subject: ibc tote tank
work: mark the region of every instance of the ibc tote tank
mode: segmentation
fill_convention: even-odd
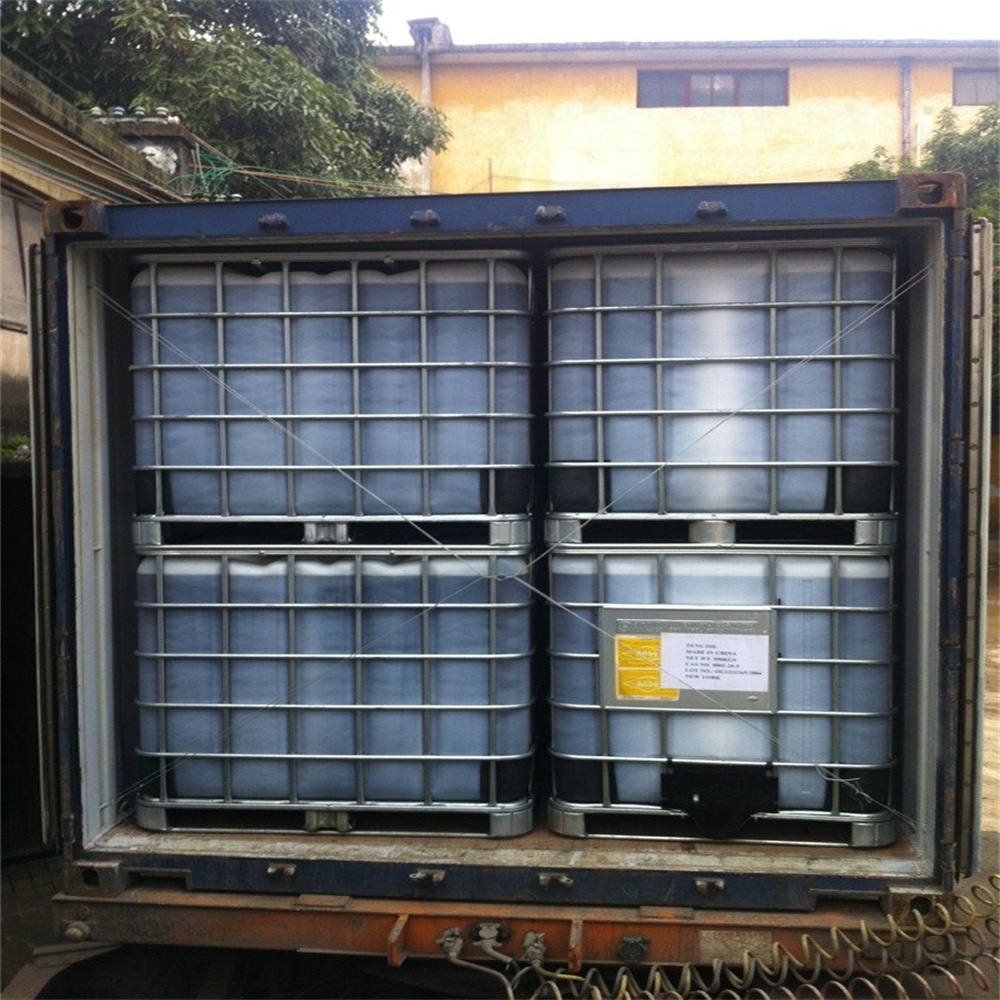
[[[673,768],[721,762],[737,784],[745,764],[766,765],[776,777],[771,813],[786,819],[809,818],[851,824],[872,822],[887,808],[892,760],[891,624],[890,561],[886,553],[847,549],[700,549],[696,546],[630,546],[558,545],[552,557],[552,688],[555,785],[553,805],[557,826],[580,824],[579,816],[635,812],[635,807],[664,807]],[[760,631],[762,653],[738,652],[731,657],[745,671],[756,666],[760,673],[758,686],[745,688],[735,672],[702,678],[678,645],[666,645],[669,634],[688,641],[706,637],[739,651],[743,618],[761,617],[770,624]],[[636,643],[650,654],[646,686],[622,695],[622,671],[639,666],[628,653]],[[870,805],[853,793],[862,787]],[[701,772],[718,781],[719,770]]]
[[[153,516],[261,518],[310,517],[489,517],[527,513],[530,496],[529,426],[531,421],[528,278],[514,259],[411,259],[387,270],[382,262],[340,258],[318,271],[289,261],[261,273],[242,264],[153,264],[139,270],[132,282],[136,464],[142,479],[140,513]]]
[[[516,827],[530,817],[533,755],[530,602],[525,551],[503,546],[438,550],[347,545],[250,554],[225,548],[210,555],[172,547],[143,557],[138,568],[140,754],[154,765],[156,781],[147,785],[144,799],[147,809],[205,808],[231,811],[267,803],[268,807],[398,811],[402,806],[433,811],[480,811],[505,830],[508,815]]]
[[[826,514],[890,512],[893,458],[894,344],[892,311],[893,257],[884,250],[849,247],[838,249],[685,253],[665,250],[639,255],[604,252],[554,262],[551,270],[549,460],[552,510],[614,516],[652,514]]]

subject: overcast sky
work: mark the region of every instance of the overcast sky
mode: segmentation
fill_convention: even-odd
[[[523,43],[589,41],[718,41],[808,39],[1000,39],[1000,4],[993,0],[948,0],[942,5],[921,6],[909,0],[837,0],[831,3],[812,0],[574,0],[383,0],[382,30],[389,45],[412,45],[406,21],[435,16],[449,26],[455,44]]]

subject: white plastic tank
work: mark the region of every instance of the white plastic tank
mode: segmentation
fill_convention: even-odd
[[[663,263],[663,297],[671,308],[664,317],[664,354],[677,360],[663,367],[665,408],[673,413],[667,423],[667,440],[665,448],[667,509],[674,511],[707,512],[767,511],[769,476],[766,466],[740,467],[729,463],[757,463],[769,460],[769,418],[744,411],[769,407],[769,313],[761,304],[769,299],[769,257],[762,253],[717,254],[665,256]],[[705,467],[687,468],[674,463],[706,463]]]
[[[653,256],[603,258],[601,262],[601,301],[606,311],[602,317],[601,354],[608,363],[603,365],[604,410],[611,411],[605,418],[605,453],[614,464],[610,470],[611,511],[645,511],[658,509],[658,412],[662,407],[658,391],[658,366],[654,361],[658,356],[656,311],[649,306],[656,301],[656,260]],[[633,467],[623,463],[643,463]]]
[[[530,596],[522,584],[528,570],[525,554],[394,554],[378,550],[318,554],[315,550],[301,553],[147,556],[137,570],[140,751],[158,761],[167,781],[150,795],[227,804],[316,802],[501,805],[529,799],[532,742]]]
[[[435,467],[430,476],[429,506],[432,513],[453,514],[490,512],[484,509],[484,467],[502,463],[525,466],[530,463],[527,415],[530,411],[528,362],[527,279],[523,271],[506,261],[440,261],[427,264],[427,329],[429,461]],[[488,310],[509,310],[513,314],[491,316]]]
[[[289,621],[288,602],[288,569],[286,557],[228,557],[229,651],[233,655],[229,662],[229,720],[230,750],[235,756],[231,765],[232,796],[236,799],[287,800],[290,795],[292,762],[287,759],[269,759],[269,755],[288,757],[292,749],[290,741],[290,687],[291,677]]]
[[[233,265],[159,265],[141,270],[133,282],[136,452],[137,466],[159,477],[158,507],[144,498],[141,513],[254,517],[419,514],[445,515],[515,513],[527,511],[531,420],[528,279],[523,270],[507,260],[408,261],[391,274],[368,262],[344,262],[323,271],[295,267],[258,273]]]
[[[848,411],[841,418],[845,462],[859,464],[846,471],[842,487],[844,508],[849,512],[886,509],[889,503],[887,465],[893,458],[893,424],[892,409],[894,401],[893,310],[885,305],[891,297],[893,282],[893,262],[889,254],[874,250],[855,250],[844,254],[841,295],[845,301],[842,312],[841,352],[848,355],[862,355],[842,362],[842,406]],[[859,463],[881,463],[865,467]]]
[[[530,628],[530,611],[525,590],[515,577],[523,578],[527,568],[524,557],[502,557],[493,569],[485,557],[439,557],[429,560],[429,651],[431,655],[429,691],[430,754],[443,757],[473,757],[431,764],[430,794],[437,801],[480,802],[484,793],[484,762],[499,756],[524,757],[531,749],[530,664],[526,642]]]
[[[137,573],[138,629],[138,693],[141,752],[157,760],[167,777],[168,794],[177,798],[220,799],[225,794],[223,761],[201,756],[224,753],[225,738],[223,714],[219,707],[225,699],[225,679],[221,656],[224,643],[221,564],[217,558],[201,557],[179,559],[147,557],[140,561]],[[158,785],[149,784],[149,791],[159,795]]]
[[[425,459],[420,416],[424,412],[421,370],[420,271],[416,268],[388,274],[368,267],[358,273],[359,306],[363,313],[359,325],[361,445],[360,462],[365,466],[386,466],[382,469],[365,469],[362,479],[369,492],[362,495],[362,511],[366,514],[419,514],[422,510],[422,474],[419,467]]]
[[[554,510],[663,513],[876,513],[890,510],[894,391],[892,255],[876,248],[843,247],[830,249],[590,256],[558,261],[551,268],[550,359],[550,477]]]
[[[598,461],[598,431],[599,425],[595,360],[598,356],[596,322],[594,314],[596,262],[592,257],[558,262],[551,269],[550,368],[549,458],[555,463],[588,463],[587,469]],[[554,469],[550,474],[553,493],[574,493],[579,496],[578,509],[596,509],[599,502],[596,480],[585,471],[578,477],[584,484],[570,486],[568,481],[578,479],[573,467]],[[561,509],[573,509],[573,502],[567,498]]]
[[[423,646],[423,571],[420,557],[365,558],[362,568],[362,599],[365,606],[362,618],[362,664],[361,701],[366,708],[362,715],[361,749],[366,757],[379,756],[387,759],[366,761],[364,795],[368,800],[413,801],[423,788],[423,770],[421,762],[395,759],[403,757],[418,757],[425,752],[421,707],[426,701],[421,653]]]
[[[296,748],[299,755],[296,790],[303,800],[354,801],[357,796],[357,754],[355,705],[359,704],[359,665],[355,656],[357,607],[355,558],[349,555],[342,557],[295,559],[295,650],[298,655],[295,700],[301,706],[296,719]]]
[[[847,714],[840,720],[839,751],[841,760],[846,764],[888,765],[892,757],[891,728],[892,694],[891,566],[888,559],[867,559],[845,556],[839,560],[840,586],[840,605],[845,609],[838,613],[839,671],[837,694],[839,710]]]
[[[138,316],[133,328],[136,461],[140,469],[154,468],[158,463],[166,468],[159,476],[161,513],[217,514],[222,512],[221,478],[217,470],[197,468],[221,464],[221,445],[219,421],[221,390],[213,376],[220,355],[217,314],[216,268],[212,265],[161,265],[142,269],[132,281],[132,311]],[[166,366],[156,374],[146,365]],[[161,450],[157,456],[157,432]]]
[[[828,557],[778,557],[775,569],[776,596],[783,606],[778,618],[778,653],[781,658],[778,669],[779,708],[777,760],[803,765],[829,764],[833,759],[833,721],[830,713],[834,706],[832,682],[833,630],[833,564]],[[827,777],[815,765],[779,768],[779,800],[784,808],[824,810],[828,801]]]
[[[552,557],[552,655],[553,749],[557,757],[572,758],[567,765],[557,765],[556,796],[560,797],[560,773],[574,783],[573,766],[583,775],[592,760],[608,757],[606,777],[612,805],[661,803],[663,761],[776,763],[780,809],[830,812],[838,768],[846,768],[853,779],[864,769],[885,773],[891,762],[892,672],[890,560],[887,556],[779,551],[773,554],[682,552],[676,548],[621,554],[576,547],[559,549]],[[707,693],[702,708],[686,696],[679,704],[634,708],[605,704],[598,613],[602,605],[637,605],[775,608],[777,669],[769,709],[735,712]],[[602,791],[592,780],[586,802],[599,802]],[[650,764],[623,758],[650,758]],[[678,688],[686,681],[678,672]]]
[[[467,468],[437,469],[430,475],[430,508],[433,513],[478,513],[481,509],[481,468],[489,462],[490,348],[488,307],[490,303],[486,262],[460,261],[430,263],[427,267],[427,307],[431,312],[427,320],[427,408],[429,416],[429,460],[432,465],[459,465]]]
[[[777,256],[776,298],[789,304],[776,312],[776,349],[778,355],[787,359],[777,365],[775,391],[778,408],[788,411],[832,411],[837,401],[836,385],[838,372],[831,356],[837,353],[836,336],[837,311],[833,304],[836,293],[835,251],[804,251],[782,253]],[[817,512],[826,508],[830,464],[836,459],[834,419],[830,412],[788,412],[780,415],[777,422],[777,458],[783,462],[814,462],[823,464],[779,469],[777,474],[778,508],[789,512]]]
[[[352,276],[349,268],[326,273],[293,269],[289,275],[292,408],[294,415],[294,464],[298,467],[313,467],[294,474],[295,512],[300,515],[355,514],[355,493],[356,465],[354,430],[356,406],[353,370]]]
[[[225,383],[227,465],[231,467],[226,476],[228,512],[237,515],[280,515],[289,513],[288,476],[282,467],[290,462],[290,441],[286,416],[289,412],[283,365],[286,361],[283,312],[283,276],[279,270],[258,275],[224,267],[223,280]],[[240,471],[242,466],[259,468]]]
[[[725,559],[704,555],[669,555],[664,562],[664,600],[667,605],[760,606],[769,604],[769,566],[767,557],[760,555],[734,555]],[[708,695],[706,699],[706,711],[683,710],[672,713],[667,725],[666,753],[670,758],[702,760],[766,761],[774,758],[769,719],[765,716],[727,711]]]

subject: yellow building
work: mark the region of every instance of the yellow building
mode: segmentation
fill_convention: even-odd
[[[983,105],[998,98],[998,46],[996,42],[932,41],[842,41],[603,43],[480,45],[453,45],[447,26],[432,18],[410,22],[414,45],[391,47],[379,61],[383,75],[444,112],[453,135],[447,150],[414,170],[409,181],[415,189],[449,193],[613,187],[837,180],[850,165],[869,158],[877,146],[918,161],[942,108],[955,107],[962,121],[970,120]]]

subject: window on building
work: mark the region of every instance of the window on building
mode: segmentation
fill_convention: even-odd
[[[656,107],[761,106],[788,105],[788,74],[786,70],[740,70],[723,72],[639,70],[638,75],[637,106],[641,108]]]
[[[986,105],[1000,100],[1000,74],[997,70],[955,69],[953,81],[953,105]]]

